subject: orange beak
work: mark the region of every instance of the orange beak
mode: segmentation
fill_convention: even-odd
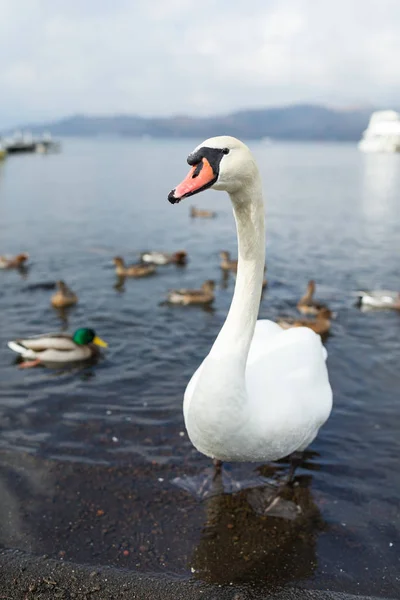
[[[214,172],[212,167],[207,158],[202,158],[200,162],[191,169],[185,179],[174,189],[168,194],[168,199],[172,204],[180,202],[184,198],[191,196],[210,187],[215,183],[217,176]]]

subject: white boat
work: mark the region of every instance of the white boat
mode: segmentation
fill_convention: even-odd
[[[400,114],[392,110],[385,110],[372,113],[367,129],[363,132],[363,136],[358,145],[359,149],[364,152],[386,152],[391,153],[396,152],[400,152]]]

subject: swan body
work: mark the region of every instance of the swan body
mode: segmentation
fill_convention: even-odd
[[[400,292],[397,292],[389,290],[376,290],[374,291],[361,291],[357,292],[359,297],[359,301],[362,306],[373,308],[387,308],[391,309],[400,310]]]
[[[332,406],[332,394],[325,362],[327,354],[318,335],[308,328],[302,327],[285,330],[275,323],[267,320],[257,320],[265,265],[264,213],[261,182],[257,166],[249,149],[237,139],[227,136],[207,139],[189,155],[188,162],[192,168],[185,180],[169,193],[168,200],[173,203],[209,187],[228,192],[232,201],[238,236],[238,267],[234,294],[228,316],[210,351],[189,382],[184,395],[184,419],[190,440],[199,451],[212,458],[224,461],[270,461],[284,457],[298,450],[303,450],[311,443],[330,414]]]

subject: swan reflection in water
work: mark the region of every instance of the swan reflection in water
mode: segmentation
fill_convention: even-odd
[[[309,579],[315,572],[317,565],[317,540],[319,533],[327,529],[327,525],[324,521],[312,495],[311,488],[312,476],[308,475],[295,476],[292,486],[287,486],[281,494],[288,507],[297,507],[296,513],[289,511],[289,518],[274,516],[261,516],[265,498],[270,499],[271,490],[270,486],[242,490],[234,495],[225,494],[212,496],[206,500],[206,522],[203,528],[200,541],[194,551],[189,565],[194,577],[206,582],[216,584],[242,584],[254,582],[258,585],[279,585]]]

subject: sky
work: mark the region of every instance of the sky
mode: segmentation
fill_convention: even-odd
[[[365,105],[380,108],[400,106],[400,0],[203,0],[196,2],[192,0],[0,0],[0,127],[53,120],[74,114],[207,115],[226,113],[237,109],[307,102],[344,107]]]

